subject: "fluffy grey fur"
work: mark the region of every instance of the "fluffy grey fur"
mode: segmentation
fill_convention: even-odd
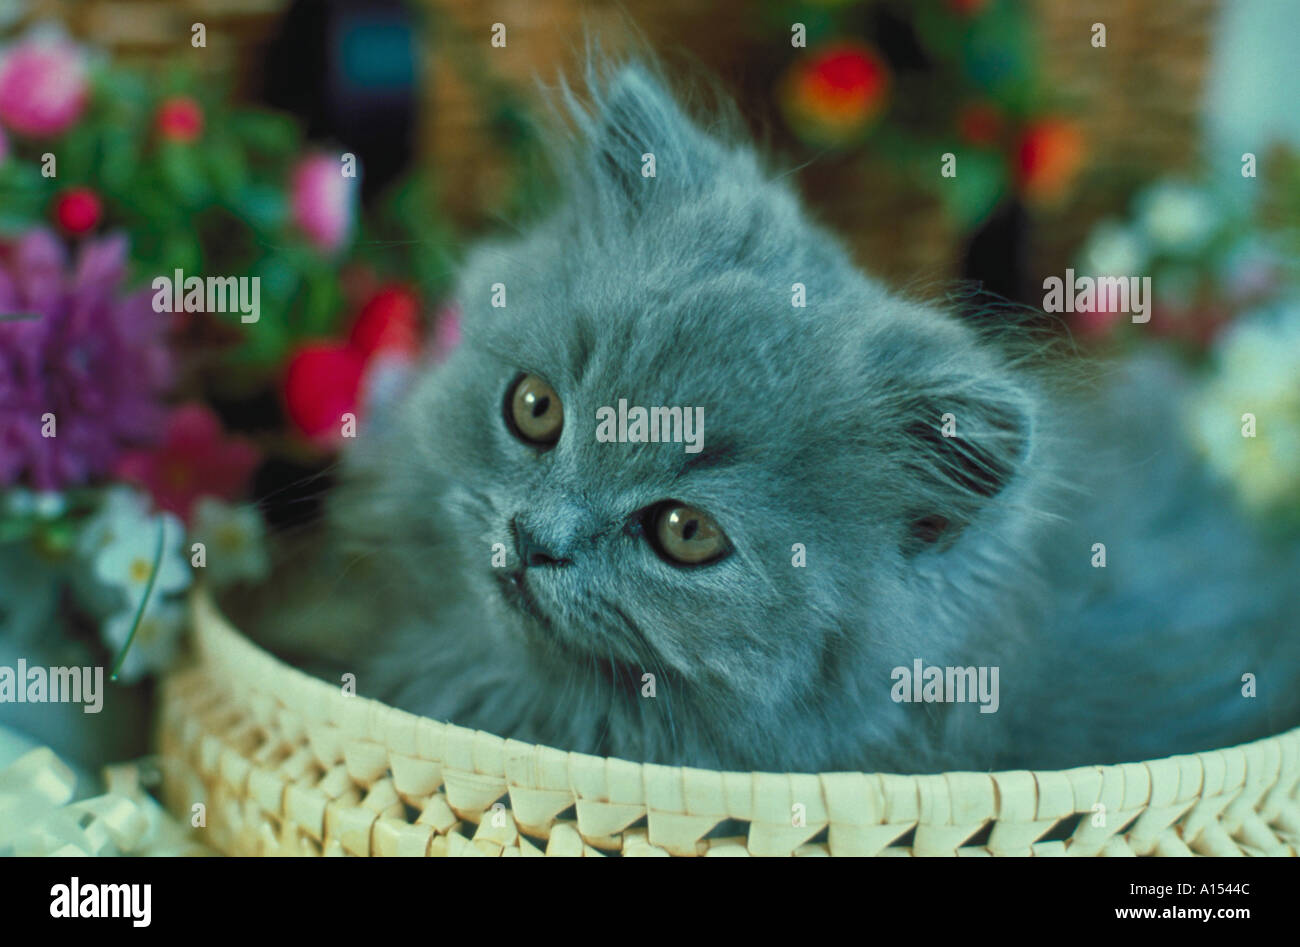
[[[396,415],[371,419],[349,458],[350,477],[333,508],[333,563],[312,562],[316,585],[272,637],[357,674],[359,691],[420,713],[516,738],[628,759],[737,769],[926,771],[1070,765],[1152,757],[1225,745],[1279,731],[1300,719],[1299,548],[1255,536],[1181,446],[1172,412],[1182,382],[1170,368],[1137,363],[1106,368],[1093,386],[1077,385],[1025,330],[989,331],[896,295],[855,269],[837,241],[809,221],[785,181],[766,172],[751,149],[689,120],[649,69],[629,65],[596,82],[592,107],[573,106],[579,135],[557,159],[566,194],[557,212],[517,239],[475,249],[458,286],[466,337],[448,363],[423,375]],[[728,534],[733,552],[713,565],[680,568],[659,558],[644,535],[643,510],[670,498],[707,510]],[[595,410],[625,397],[633,405],[703,405],[706,450],[687,455],[680,444],[597,443]],[[928,665],[1000,667],[1000,709],[982,715],[975,704],[895,703],[891,670],[920,658]],[[502,418],[507,388],[524,371],[546,378],[564,402],[565,424],[557,446],[542,453],[517,439]],[[522,527],[570,565],[523,568],[514,539]],[[501,589],[505,574],[521,575],[536,610],[517,608]],[[489,306],[493,283],[506,284],[507,308]],[[1108,567],[1091,567],[1094,542],[1106,543]],[[806,284],[807,308],[791,306],[792,283]],[[1242,674],[1257,675],[1258,697],[1242,697]],[[943,414],[955,415],[958,437],[938,434]],[[491,566],[494,542],[509,550],[505,569]],[[655,154],[657,176],[642,177],[642,154]],[[642,674],[655,674],[656,697],[642,697]],[[807,567],[792,566],[794,543],[806,546]]]

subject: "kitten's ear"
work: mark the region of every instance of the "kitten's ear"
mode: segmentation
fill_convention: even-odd
[[[688,118],[658,77],[644,66],[633,64],[620,67],[603,85],[596,97],[594,117],[586,116],[583,123],[589,140],[592,170],[603,190],[638,209],[661,195],[668,193],[684,194],[707,186],[723,150]]]
[[[929,547],[944,548],[1020,475],[1030,444],[1031,425],[1028,400],[1012,386],[988,385],[920,399],[912,403],[906,431],[911,441],[913,473],[917,475],[915,502],[907,512],[908,537],[904,545],[915,553]]]

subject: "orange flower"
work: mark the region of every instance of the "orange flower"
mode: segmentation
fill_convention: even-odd
[[[1025,198],[1033,202],[1051,202],[1060,198],[1071,186],[1082,164],[1086,151],[1083,134],[1073,123],[1061,118],[1048,117],[1033,121],[1023,129],[1014,156],[1016,180]]]
[[[889,80],[887,69],[877,54],[867,46],[851,41],[842,41],[825,47],[795,63],[783,78],[779,92],[782,106],[791,125],[801,136],[815,141],[835,143],[849,139],[866,129],[882,110],[886,102]]]

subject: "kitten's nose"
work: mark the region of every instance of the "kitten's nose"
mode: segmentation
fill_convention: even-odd
[[[523,524],[516,519],[512,522],[516,540],[516,551],[523,568],[532,568],[544,566],[560,566],[569,565],[572,561],[556,554],[548,545],[541,541]]]

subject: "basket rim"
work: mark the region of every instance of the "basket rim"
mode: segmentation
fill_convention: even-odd
[[[834,770],[811,772],[763,770],[724,770],[644,762],[616,757],[606,757],[520,740],[423,716],[392,706],[374,698],[345,694],[341,688],[294,667],[250,640],[224,616],[206,587],[199,585],[189,593],[190,633],[199,666],[211,670],[215,665],[235,672],[224,677],[238,688],[241,677],[250,689],[273,693],[287,704],[291,695],[299,699],[292,703],[297,713],[373,738],[377,716],[387,717],[385,731],[398,732],[408,728],[435,732],[443,738],[432,741],[438,744],[480,743],[485,739],[520,748],[533,748],[569,757],[648,770],[685,771],[735,777],[767,776],[821,779],[849,776],[874,776],[912,780],[977,776],[981,778],[1027,774],[1040,776],[1121,771],[1132,767],[1195,760],[1203,767],[1207,757],[1294,742],[1300,754],[1300,725],[1253,741],[1170,756],[1113,763],[1086,763],[1062,769],[944,770],[937,773],[900,773],[888,771]],[[263,686],[272,675],[280,677],[271,687]],[[190,663],[179,670],[194,670]]]

